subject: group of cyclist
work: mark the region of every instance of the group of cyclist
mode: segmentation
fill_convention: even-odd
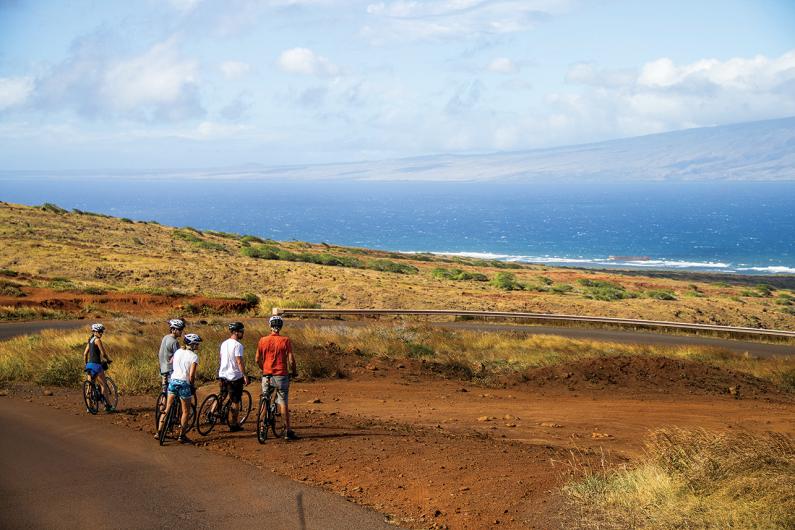
[[[185,435],[189,429],[190,406],[195,390],[196,373],[199,360],[198,351],[203,339],[196,333],[183,334],[186,324],[184,320],[177,318],[168,321],[170,331],[162,339],[158,355],[162,389],[167,393],[166,412],[172,407],[176,399],[182,400],[181,429],[177,440],[185,445],[193,442]],[[286,428],[284,438],[290,441],[298,438],[291,428],[288,404],[290,377],[296,375],[296,363],[289,338],[280,334],[284,323],[282,317],[275,315],[269,319],[270,334],[259,338],[255,359],[262,372],[262,394],[275,392],[280,414],[284,417]],[[242,341],[246,326],[240,322],[233,322],[228,325],[230,337],[221,343],[219,352],[220,358],[218,377],[222,396],[228,396],[231,402],[229,424],[230,431],[234,432],[244,430],[237,419],[244,387],[249,384],[243,353],[244,349]],[[86,367],[99,382],[100,389],[105,395],[109,394],[102,361],[111,362],[101,341],[105,326],[98,323],[91,326],[92,335],[89,339],[84,352]],[[160,422],[165,421],[166,414],[161,414]],[[180,336],[184,344],[180,348]],[[105,409],[111,411],[110,405]]]

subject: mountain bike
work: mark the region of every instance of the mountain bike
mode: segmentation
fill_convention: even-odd
[[[182,401],[178,396],[175,396],[170,409],[165,412],[166,416],[162,424],[158,424],[158,439],[161,446],[165,444],[165,439],[170,436],[175,437],[181,431]],[[189,432],[193,426],[196,415],[196,409],[195,405],[196,399],[195,391],[192,396],[191,405],[188,418],[188,425],[185,432]]]
[[[161,416],[165,411],[167,400],[167,396],[168,380],[162,387],[161,392],[156,399],[154,411],[155,423],[155,431],[159,430]],[[188,432],[193,428],[195,420],[195,415],[197,407],[197,398],[195,393],[193,393],[191,401],[191,409],[189,413],[189,423]]]
[[[228,425],[230,419],[232,401],[228,397],[228,393],[224,393],[219,394],[212,394],[206,397],[198,411],[196,426],[197,431],[204,436],[208,436],[218,422]],[[241,426],[246,420],[250,413],[252,405],[252,400],[250,392],[244,389],[242,393],[240,405],[238,412],[238,422]],[[249,383],[254,379],[249,378]]]
[[[88,377],[84,382],[82,391],[83,397],[87,412],[94,415],[98,413],[100,404],[104,403],[110,410],[115,410],[118,402],[118,389],[116,384],[111,377],[106,374],[105,376],[109,393],[107,397],[101,392],[100,387],[96,380],[97,379],[91,370],[85,369],[84,371]],[[103,370],[108,370],[110,362],[102,362]]]
[[[276,398],[274,394],[276,388],[270,385],[267,391],[261,394],[259,402],[257,420],[257,439],[260,444],[264,444],[267,438],[269,428],[277,439],[284,437],[286,430],[286,418],[280,413]]]

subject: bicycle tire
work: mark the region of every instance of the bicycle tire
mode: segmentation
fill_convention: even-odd
[[[196,417],[196,428],[200,435],[207,436],[211,432],[218,420],[219,413],[218,408],[218,397],[216,394],[212,394],[207,396],[198,410],[198,413]]]
[[[240,406],[238,414],[238,423],[242,426],[245,422],[249,416],[252,408],[252,396],[248,390],[243,390]]]
[[[267,438],[270,423],[269,420],[269,400],[261,396],[258,405],[256,431],[257,429],[257,439],[260,444],[264,444]]]
[[[279,408],[274,395],[274,399],[270,406],[270,418],[269,418],[272,431],[276,438],[283,438],[287,429],[285,417],[279,412]]]
[[[90,381],[84,381],[83,386],[83,397],[87,412],[93,415],[97,414],[99,406],[99,404],[95,396],[95,391],[93,383]]]
[[[194,394],[191,401],[188,420],[188,424],[185,433],[189,432],[195,427],[197,419],[197,413],[196,398]]]
[[[165,392],[161,392],[158,396],[156,400],[155,407],[155,429],[159,431],[160,423],[160,418],[165,410],[167,399],[167,395]]]
[[[118,403],[118,388],[114,380],[110,377],[106,376],[107,385],[111,396],[106,396],[106,402],[111,408],[115,409]]]
[[[171,430],[174,416],[177,408],[177,403],[172,402],[172,406],[166,411],[166,415],[163,422],[159,427],[158,435],[159,443],[162,447],[163,446],[168,432]]]

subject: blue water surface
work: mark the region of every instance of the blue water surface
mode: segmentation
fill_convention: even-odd
[[[400,251],[421,251],[474,254],[517,260],[595,266],[622,264],[642,268],[738,271],[746,273],[795,273],[795,182],[766,183],[732,182],[663,182],[584,184],[329,182],[182,181],[13,178],[0,179],[0,200],[26,204],[56,203],[61,206],[172,225],[250,234],[281,240],[299,240]],[[622,256],[617,263],[609,256]],[[629,256],[644,257],[633,261]]]

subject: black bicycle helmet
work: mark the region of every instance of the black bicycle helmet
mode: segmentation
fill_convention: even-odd
[[[271,328],[280,329],[283,327],[284,322],[281,316],[276,315],[269,318],[269,325]]]
[[[228,328],[230,332],[237,332],[244,331],[244,324],[236,321],[236,322],[229,323]]]

